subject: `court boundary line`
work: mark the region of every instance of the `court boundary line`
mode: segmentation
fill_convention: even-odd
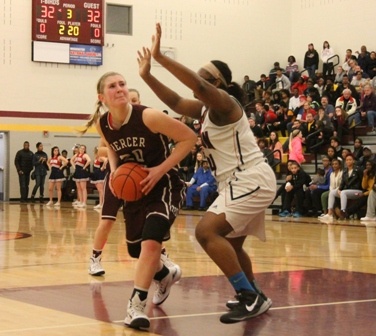
[[[0,335],[6,333],[12,333],[28,331],[39,330],[44,330],[60,328],[65,328],[83,326],[87,326],[94,325],[99,323],[116,324],[123,323],[125,320],[117,320],[109,322],[98,320],[94,320],[93,322],[87,323],[68,324],[64,325],[58,325],[41,327],[23,328],[21,329],[3,330],[0,331]],[[327,306],[341,305],[352,304],[365,303],[376,302],[376,298],[372,299],[358,300],[345,301],[333,302],[300,305],[277,307],[275,307],[268,309],[272,311],[277,310],[299,309],[302,308],[307,308]],[[221,311],[223,312],[204,313],[196,314],[176,315],[157,317],[151,317],[150,320],[174,319],[179,318],[195,317],[212,316],[223,314],[228,311]]]

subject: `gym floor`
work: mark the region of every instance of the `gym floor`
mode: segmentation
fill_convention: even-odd
[[[282,219],[276,216],[266,215],[267,242],[261,242],[250,236],[246,242],[246,249],[252,258],[257,279],[262,289],[273,301],[273,306],[267,313],[248,321],[231,325],[225,325],[219,322],[220,315],[226,312],[225,302],[233,297],[234,293],[227,280],[199,246],[194,236],[195,226],[202,216],[202,211],[182,211],[172,228],[172,239],[165,245],[172,260],[180,265],[183,271],[183,276],[179,283],[175,284],[167,301],[158,308],[149,302],[146,310],[151,318],[150,335],[178,336],[205,335],[260,335],[264,336],[307,335],[372,335],[376,327],[376,222],[365,225],[359,221],[336,221],[330,224],[320,223],[316,218]],[[126,328],[123,324],[128,299],[131,292],[136,261],[128,256],[124,236],[124,226],[120,212],[104,251],[102,263],[106,271],[105,277],[91,277],[86,273],[92,246],[93,237],[100,215],[89,207],[84,210],[73,209],[70,203],[64,203],[59,210],[37,204],[0,203],[0,305],[2,309],[0,321],[0,335],[26,336],[31,335],[144,335],[149,333]]]

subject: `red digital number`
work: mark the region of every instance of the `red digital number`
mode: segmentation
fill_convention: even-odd
[[[94,10],[96,11],[92,10],[88,10],[88,22],[91,23],[93,22],[98,23],[100,22],[100,11]]]
[[[43,5],[41,7],[41,18],[54,18],[55,8],[56,7]]]
[[[42,24],[39,24],[39,32],[43,34],[46,32],[46,25],[44,23],[40,23]]]

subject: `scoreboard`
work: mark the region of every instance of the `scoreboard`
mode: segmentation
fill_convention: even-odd
[[[103,45],[104,40],[103,25],[103,0],[32,0],[32,41],[58,42],[91,45]]]

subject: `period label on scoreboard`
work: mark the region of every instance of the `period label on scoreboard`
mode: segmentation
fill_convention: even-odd
[[[32,0],[32,41],[58,42],[75,44],[98,45],[103,45],[104,38],[103,11],[103,0],[92,0],[88,1],[80,0]]]

